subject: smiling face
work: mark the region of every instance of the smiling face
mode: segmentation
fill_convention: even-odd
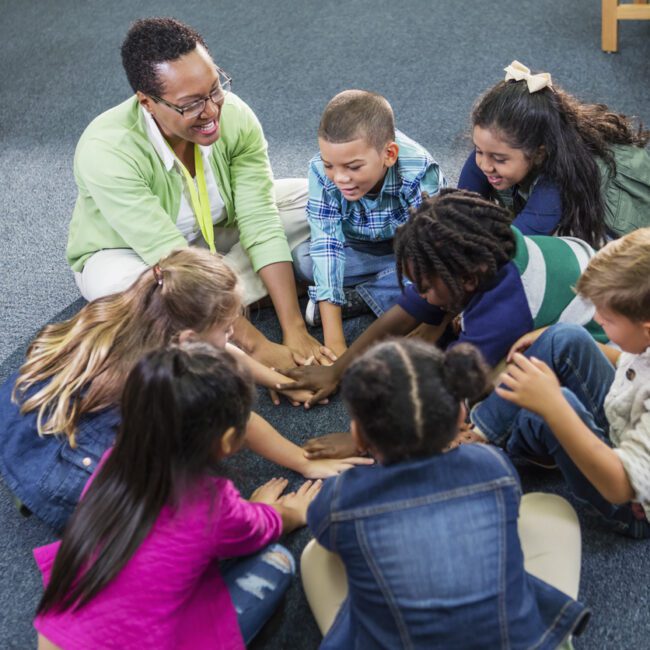
[[[473,140],[476,152],[476,164],[486,176],[490,184],[497,190],[506,190],[517,184],[521,183],[529,174],[535,165],[540,163],[543,158],[543,153],[539,152],[532,159],[521,149],[512,148],[495,130],[475,126],[473,130]]]
[[[635,321],[617,312],[602,305],[597,305],[594,319],[604,330],[610,341],[620,346],[623,351],[635,354],[642,354],[650,345],[650,322]]]
[[[164,100],[181,108],[198,99],[204,98],[219,88],[219,75],[215,64],[205,48],[198,43],[194,50],[173,61],[164,62],[156,66],[156,73],[163,90],[160,96]],[[181,144],[188,142],[206,146],[215,143],[220,136],[219,123],[223,101],[216,104],[210,99],[206,102],[205,109],[197,116],[191,118],[181,115],[172,108],[156,101],[150,96],[138,91],[137,96],[142,106],[151,113],[165,138],[174,149]]]
[[[333,143],[319,137],[321,157],[326,175],[337,187],[347,201],[355,201],[370,193],[375,193],[380,191],[388,168],[394,165],[398,156],[398,145],[394,142],[389,142],[381,152],[367,142],[363,137],[344,143]]]

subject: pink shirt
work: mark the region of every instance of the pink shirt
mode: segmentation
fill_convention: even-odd
[[[234,609],[227,588],[220,575],[217,559],[252,554],[280,537],[282,530],[282,519],[273,507],[244,500],[229,480],[211,477],[205,479],[181,504],[177,510],[165,505],[149,534],[118,576],[89,603],[78,611],[50,612],[36,618],[34,624],[37,630],[52,642],[68,650],[95,648],[171,649],[242,650],[244,646]],[[47,584],[60,541],[34,550],[34,556]]]

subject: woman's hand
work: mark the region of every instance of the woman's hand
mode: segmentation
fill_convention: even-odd
[[[295,390],[307,390],[313,392],[313,396],[304,403],[306,408],[310,408],[316,404],[320,403],[336,391],[340,380],[338,372],[335,365],[329,366],[310,366],[295,368],[288,368],[279,372],[295,381],[292,383],[278,384],[276,388],[281,391],[288,389]]]
[[[305,453],[305,457],[311,460],[330,458],[334,458],[338,459],[350,457],[363,452],[358,449],[350,433],[345,433],[332,433],[308,440],[303,446]]]
[[[294,361],[294,365],[304,365],[310,358],[317,364],[329,365],[335,361],[337,357],[330,349],[322,345],[318,340],[311,336],[303,325],[302,327],[293,329],[284,336],[283,344],[292,351]],[[284,367],[288,364],[282,365],[279,364],[275,367]]]
[[[527,358],[519,353],[514,353],[512,364],[499,377],[499,386],[494,390],[500,397],[516,404],[521,407],[534,412],[544,417],[558,407],[556,406],[565,401],[561,391],[561,386],[557,378],[548,365],[535,357]]]
[[[306,478],[314,479],[317,478],[328,478],[339,474],[357,465],[370,465],[374,463],[374,459],[361,457],[349,457],[341,459],[320,459],[312,460],[306,459],[299,472]]]

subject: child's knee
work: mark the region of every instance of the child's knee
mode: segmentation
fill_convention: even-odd
[[[577,346],[594,346],[594,341],[591,335],[583,326],[571,323],[556,323],[550,327],[545,334],[552,343],[554,350],[567,349],[575,350]]]
[[[294,558],[290,551],[280,544],[271,544],[262,555],[262,561],[272,566],[283,573],[288,574],[295,575],[296,571],[296,566]]]
[[[292,251],[292,257],[294,269],[297,276],[300,280],[313,282],[313,263],[309,253],[310,245],[310,240],[308,240],[295,247]]]

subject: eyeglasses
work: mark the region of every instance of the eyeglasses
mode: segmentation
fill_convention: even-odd
[[[216,105],[221,104],[232,87],[232,78],[220,69],[217,69],[219,77],[219,86],[211,93],[207,96],[201,98],[182,106],[177,106],[158,96],[151,94],[150,96],[156,103],[161,103],[175,111],[186,119],[190,119],[196,117],[202,113],[205,109],[208,98]]]

